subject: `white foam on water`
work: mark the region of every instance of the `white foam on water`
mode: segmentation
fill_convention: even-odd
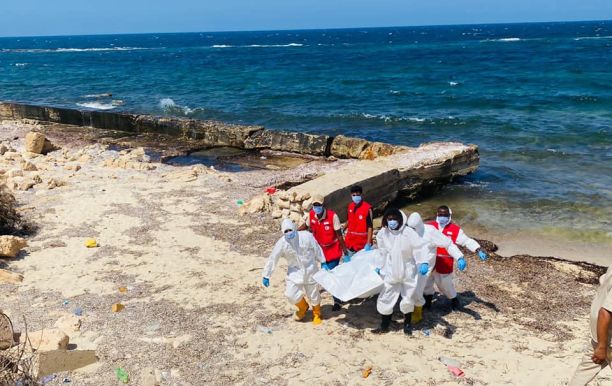
[[[459,83],[460,82],[450,81],[449,80],[449,85],[452,86],[457,86]]]
[[[78,106],[88,108],[99,110],[107,110],[114,109],[116,106],[111,103],[91,102],[85,102],[81,103],[77,103]]]
[[[225,44],[211,46],[211,48],[266,48],[289,47],[300,47],[304,46],[304,44],[298,43],[290,43],[288,44],[262,44],[240,45],[236,46],[232,45],[223,45]]]
[[[162,98],[159,104],[160,108],[161,108],[167,112],[175,112],[173,113],[179,112],[185,115],[191,114],[194,110],[186,106],[182,106],[178,105],[170,98]]]
[[[15,63],[14,66],[17,67],[24,67],[29,65],[29,63]]]
[[[101,93],[99,94],[90,94],[83,96],[86,98],[97,98],[112,97],[112,93]]]
[[[120,51],[147,50],[152,48],[138,47],[101,47],[97,48],[95,47],[93,48],[65,48],[43,49],[4,49],[0,50],[0,52],[27,53],[65,53],[88,52]]]
[[[594,36],[590,37],[580,37],[573,39],[577,41],[583,40],[587,40],[604,39],[612,39],[612,36]]]

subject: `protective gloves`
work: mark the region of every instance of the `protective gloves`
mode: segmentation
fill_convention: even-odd
[[[381,269],[380,268],[376,268],[375,271],[378,275],[380,275]]]
[[[485,251],[481,250],[479,250],[478,253],[478,255],[481,261],[483,261],[487,260],[489,256],[488,255]]]
[[[371,251],[372,249],[372,245],[370,243],[366,243],[368,244],[365,244],[364,250],[367,251]]]
[[[265,276],[262,280],[262,284],[266,287],[269,287],[270,283],[269,278],[265,278]]]
[[[328,265],[326,264],[328,263],[321,263],[321,268],[325,270],[325,271],[329,271],[330,269]]]
[[[429,270],[429,264],[427,263],[422,263],[419,268],[419,272],[422,276],[426,276]]]
[[[349,254],[347,254],[342,257],[342,261],[345,263],[347,263],[351,261],[351,256],[350,258]]]
[[[460,271],[464,271],[467,267],[467,263],[465,259],[463,257],[457,260],[457,266]]]

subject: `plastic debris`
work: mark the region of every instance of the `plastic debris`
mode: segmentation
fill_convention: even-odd
[[[458,361],[454,359],[448,357],[442,356],[441,355],[438,359],[440,362],[447,366],[449,366],[459,368],[461,367],[461,363]]]
[[[463,377],[465,376],[464,372],[460,368],[452,366],[447,366],[447,368],[454,376],[459,377]]]
[[[268,334],[272,334],[273,330],[269,327],[261,326],[263,325],[258,325],[257,328],[257,330],[263,333]]]
[[[119,287],[118,289],[120,293],[124,293],[128,292],[128,288],[124,286]]]
[[[122,311],[125,307],[123,304],[120,303],[116,303],[112,305],[112,312],[116,312],[115,313]]]
[[[63,383],[71,383],[71,380],[68,378],[64,378],[63,381]]]
[[[82,316],[82,314],[83,312],[81,307],[76,307],[73,311],[74,315],[78,316]]]
[[[44,385],[52,381],[56,378],[56,375],[54,374],[50,375],[48,375],[40,379],[40,382]]]
[[[273,195],[276,191],[276,187],[272,187],[274,186],[266,188],[266,193],[269,195]]]
[[[244,205],[244,200],[240,199],[236,201],[236,204],[240,206],[243,205]]]
[[[128,383],[129,381],[129,375],[126,370],[123,370],[125,369],[118,367],[120,368],[115,369],[115,373],[118,380],[124,383]]]
[[[431,333],[429,329],[426,329],[422,331],[423,335],[427,337],[430,336]]]
[[[96,240],[92,238],[90,238],[85,241],[85,246],[88,248],[94,248],[99,246]]]
[[[63,303],[63,305],[68,305],[70,303],[69,300],[64,300]]]
[[[373,367],[369,366],[362,369],[361,374],[363,378],[367,378],[371,375],[372,371],[372,368]]]

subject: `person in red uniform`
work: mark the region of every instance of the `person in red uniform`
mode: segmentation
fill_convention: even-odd
[[[326,209],[323,205],[323,197],[319,194],[314,194],[312,201],[312,208],[309,213],[309,217],[307,223],[309,229],[320,246],[323,252],[326,262],[321,264],[322,268],[326,270],[330,270],[336,267],[341,261],[348,262],[349,258],[348,251],[344,242],[341,230],[341,224],[338,215],[330,209]],[[334,305],[331,311],[338,311],[341,307],[341,301],[334,297]]]
[[[357,252],[363,249],[367,251],[372,250],[373,223],[372,208],[370,204],[362,199],[363,188],[358,185],[351,186],[351,196],[352,202],[348,205],[346,231],[345,238],[345,242],[347,249],[353,252]]]
[[[461,307],[453,281],[454,260],[445,248],[438,248],[434,269],[424,289],[425,309],[429,309],[433,300],[434,290],[434,282],[441,293],[451,300],[451,307],[455,310]],[[488,255],[480,246],[476,241],[468,237],[459,226],[452,222],[452,211],[447,205],[438,206],[436,220],[428,223],[437,229],[446,236],[450,238],[456,245],[464,247],[468,249],[472,252],[477,252],[480,259],[483,261],[488,259]],[[465,259],[458,260],[458,268],[461,270],[465,269],[466,265]]]

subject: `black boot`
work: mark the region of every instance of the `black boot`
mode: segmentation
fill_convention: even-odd
[[[457,295],[455,298],[451,299],[451,306],[452,310],[460,310],[461,308],[461,304],[459,299]]]
[[[374,328],[371,332],[375,334],[381,334],[389,332],[389,331],[392,315],[382,315],[381,324],[379,328],[375,329]]]
[[[334,303],[332,307],[332,311],[335,312],[340,311],[342,307],[342,303],[340,300],[340,299],[334,297]]]
[[[411,321],[412,313],[408,313],[404,315],[404,325],[403,330],[405,335],[412,335],[412,328]]]
[[[425,301],[425,303],[423,307],[425,309],[431,309],[433,297],[433,293],[432,295],[424,295]]]

